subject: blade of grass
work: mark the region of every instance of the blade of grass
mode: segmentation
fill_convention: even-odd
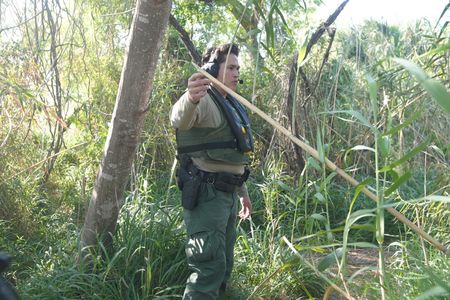
[[[393,60],[404,68],[412,75],[416,78],[429,95],[450,115],[450,94],[444,85],[436,80],[432,79],[418,66],[412,62],[404,59],[398,58],[394,58]]]
[[[284,236],[283,235],[282,239],[288,246],[293,252],[296,256],[300,258],[303,263],[316,272],[316,274],[326,281],[326,282],[347,299],[353,299],[353,297],[334,284],[330,279],[321,272],[305,259],[300,254],[289,240]]]

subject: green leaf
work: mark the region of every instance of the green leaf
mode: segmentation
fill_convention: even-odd
[[[375,232],[376,230],[376,228],[374,224],[372,223],[367,223],[365,224],[353,224],[350,229],[353,230],[362,230],[371,232]]]
[[[380,204],[382,204],[383,199],[381,198],[380,198],[377,204],[376,223],[376,239],[378,243],[380,245],[384,243],[385,226],[384,217],[384,210]]]
[[[322,164],[325,162],[325,155],[323,146],[320,132],[318,129],[316,137],[317,151],[319,155],[319,159]]]
[[[362,145],[358,145],[353,147],[349,150],[359,151],[360,150],[367,150],[372,152],[376,152],[375,151],[373,148]]]
[[[366,242],[356,242],[354,243],[348,244],[356,247],[364,248],[367,248],[378,249],[378,246],[372,243]]]
[[[322,222],[326,222],[327,221],[325,217],[322,215],[315,213],[310,216],[311,218]]]
[[[442,52],[444,53],[450,50],[450,43],[443,45],[437,48],[435,48],[425,53],[421,54],[418,58],[422,58],[427,56],[431,56]]]
[[[319,202],[324,203],[326,202],[326,200],[324,196],[319,192],[318,192],[314,195],[317,200],[319,200]]]
[[[378,138],[378,147],[381,153],[382,157],[387,158],[389,155],[391,151],[391,146],[390,137],[388,136],[384,136],[380,135]]]
[[[288,32],[290,36],[293,36],[293,34],[290,28],[287,23],[285,18],[283,14],[279,8],[280,7],[276,6],[275,9],[277,13],[280,17],[286,31],[287,32]]]
[[[318,270],[320,271],[324,271],[325,270],[337,262],[338,259],[339,261],[343,254],[342,248],[339,248],[329,254],[319,262],[318,266]]]
[[[410,171],[408,171],[404,174],[393,183],[389,188],[385,190],[384,195],[386,197],[390,195],[393,192],[401,185],[408,180],[411,176],[412,175]]]
[[[330,184],[330,183],[332,180],[337,174],[336,172],[333,172],[331,173],[326,177],[325,182],[326,184]]]
[[[434,202],[449,203],[450,203],[450,197],[446,196],[432,195],[431,195],[424,197],[411,200],[407,201],[410,203],[416,202],[417,203],[428,201]]]
[[[392,177],[392,181],[396,181],[399,177],[399,175],[397,171],[393,169],[389,169],[391,170],[387,171],[390,176]]]
[[[450,204],[450,197],[444,196],[432,195],[421,198],[413,199],[412,199],[405,201],[409,204],[413,204],[426,205],[432,202]],[[398,207],[399,203],[397,202],[393,202],[395,203],[389,202],[391,203],[384,203],[381,208]],[[450,215],[450,210],[444,210],[443,213],[445,215]]]
[[[365,217],[371,217],[375,216],[373,209],[362,209],[352,213],[346,223],[346,227],[347,225],[349,230],[350,228],[351,224],[352,225],[358,220]]]
[[[443,287],[439,286],[436,286],[428,290],[416,298],[414,299],[417,300],[423,300],[430,299],[434,297],[443,296],[448,295]]]
[[[303,64],[306,54],[306,48],[307,50],[306,46],[302,46],[302,48],[301,46],[298,52],[297,60],[299,64],[299,66],[300,68]]]
[[[273,21],[273,14],[277,5],[277,0],[273,0],[271,3],[270,9],[268,13],[266,27],[265,25],[266,31],[266,36],[267,44],[270,49],[272,53],[275,49],[275,28]]]
[[[373,178],[367,178],[361,182],[356,186],[354,195],[351,202],[349,209],[349,214],[350,214],[357,199],[360,194],[366,186],[373,182]],[[346,217],[349,218],[350,216]]]
[[[367,118],[364,117],[360,112],[352,110],[340,110],[336,111],[331,111],[325,112],[323,113],[332,114],[337,114],[342,113],[350,115],[359,121],[363,125],[370,128],[373,132],[377,132],[378,129],[372,125],[370,123]]]
[[[450,296],[450,285],[444,278],[444,280],[435,274],[434,271],[427,267],[421,263],[423,271],[427,274],[434,283],[436,283],[445,290],[446,290],[447,295]]]
[[[423,82],[422,81],[422,85],[429,95],[450,115],[450,94],[447,90],[443,84],[433,79],[428,79],[427,81]]]
[[[399,58],[393,58],[394,61],[402,66],[420,82],[426,81],[429,77],[425,73],[419,66],[407,60]]]
[[[246,33],[244,36],[245,37],[250,37],[254,35],[256,35],[262,31],[258,28],[254,28],[256,29],[253,29],[247,32]]]
[[[426,141],[416,147],[406,154],[403,157],[387,166],[383,167],[380,171],[381,172],[386,172],[398,166],[407,161],[423,150],[428,146],[429,142],[430,141]]]
[[[274,73],[268,68],[264,66],[263,67],[262,65],[261,70],[267,73],[268,75],[273,76],[274,76]]]
[[[430,148],[437,152],[439,155],[441,159],[445,160],[445,155],[444,151],[435,145],[431,145]]]
[[[252,3],[254,8],[258,13],[260,17],[264,20],[265,20],[265,16],[263,10],[261,8],[259,1],[251,1],[254,3]]]
[[[401,124],[394,127],[384,133],[383,132],[383,136],[387,136],[396,133],[402,129],[408,126],[414,122],[417,118],[421,116],[421,111],[416,111],[418,112],[413,113],[411,117],[410,117],[405,121]]]
[[[444,8],[437,22],[435,23],[439,23],[440,22],[442,18],[445,14],[447,11],[448,10],[450,10],[450,3],[448,3]]]
[[[398,58],[392,59],[397,63],[404,67],[407,71],[415,77],[430,96],[450,115],[450,94],[444,85],[436,80],[429,78],[427,74],[418,66],[410,61]]]
[[[369,96],[371,103],[374,116],[378,114],[377,97],[377,84],[375,80],[369,75],[366,76],[369,92]]]
[[[280,180],[277,180],[275,181],[277,184],[282,190],[290,192],[294,190],[288,185]]]
[[[307,165],[311,166],[317,171],[321,172],[322,170],[322,169],[318,163],[313,157],[309,157],[307,161]]]

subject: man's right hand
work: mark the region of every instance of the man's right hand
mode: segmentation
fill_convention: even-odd
[[[188,99],[193,103],[197,104],[200,100],[200,99],[206,95],[208,89],[211,82],[210,80],[206,78],[203,74],[199,73],[194,73],[188,80]]]

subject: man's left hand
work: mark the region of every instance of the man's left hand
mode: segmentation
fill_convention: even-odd
[[[252,207],[251,200],[247,197],[240,197],[241,209],[239,213],[239,218],[240,216],[241,220],[245,220],[249,218],[250,218],[252,211]]]

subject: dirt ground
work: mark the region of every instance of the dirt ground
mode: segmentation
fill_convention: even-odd
[[[356,274],[359,270],[361,273],[356,276],[354,276],[353,281],[357,286],[359,282],[366,280],[378,280],[377,274],[378,256],[378,249],[371,249],[368,248],[364,249],[354,249],[348,250],[347,257],[347,269],[349,275]],[[331,287],[328,287],[323,297],[324,300],[328,300],[347,299]],[[392,260],[393,253],[385,251],[385,262],[388,263]],[[334,266],[328,269],[328,273],[334,274],[336,277],[339,271],[337,266]],[[360,299],[355,295],[351,295],[352,297],[356,297],[356,299]],[[342,284],[340,287],[342,288]]]

